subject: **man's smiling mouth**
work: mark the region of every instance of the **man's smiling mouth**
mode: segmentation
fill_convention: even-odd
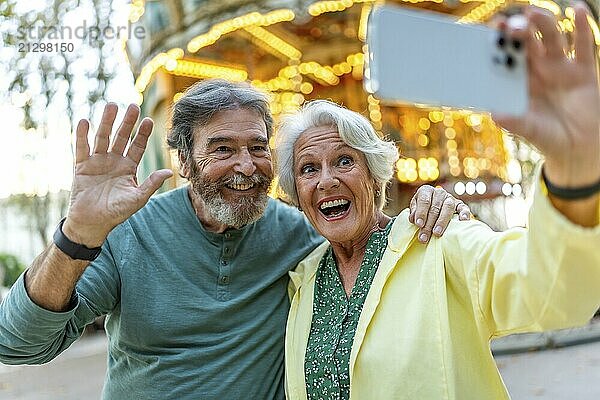
[[[254,187],[256,185],[252,184],[230,184],[225,186],[227,187],[227,188],[238,191],[246,191]]]

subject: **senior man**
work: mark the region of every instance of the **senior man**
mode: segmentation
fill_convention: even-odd
[[[0,361],[11,364],[36,364],[50,361],[79,337],[85,325],[98,316],[107,314],[106,329],[109,338],[108,367],[103,393],[104,399],[283,399],[283,350],[285,322],[288,310],[287,273],[322,241],[298,210],[266,197],[273,173],[268,139],[274,126],[266,96],[247,85],[215,80],[194,85],[175,105],[168,144],[179,151],[181,173],[191,184],[149,199],[172,173],[168,170],[157,170],[138,186],[135,173],[152,129],[152,121],[144,118],[131,142],[130,137],[140,109],[131,105],[111,142],[111,131],[118,109],[113,103],[106,106],[91,153],[87,138],[89,123],[81,120],[76,131],[76,163],[69,212],[54,234],[54,240],[16,283],[0,308]],[[430,233],[432,220],[445,227],[455,209],[455,200],[431,188],[423,195],[443,209],[423,214],[429,206],[427,199],[415,219]],[[468,208],[461,208],[462,214],[468,216]]]

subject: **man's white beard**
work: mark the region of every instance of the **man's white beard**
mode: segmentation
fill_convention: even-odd
[[[193,167],[190,181],[194,192],[203,200],[206,211],[211,218],[224,225],[238,229],[244,226],[259,220],[265,212],[268,202],[267,190],[270,184],[270,179],[263,175],[258,174],[248,177],[238,174],[216,181],[211,181]],[[260,189],[256,194],[239,196],[237,202],[229,202],[225,200],[220,189],[228,185],[245,184],[253,184]]]

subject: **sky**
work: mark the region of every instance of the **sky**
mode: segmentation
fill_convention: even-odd
[[[0,101],[0,119],[2,127],[0,133],[0,198],[5,198],[14,193],[37,194],[43,195],[49,192],[56,192],[60,190],[69,190],[71,186],[73,163],[72,150],[73,134],[70,130],[64,111],[65,103],[58,99],[43,110],[48,117],[48,131],[45,139],[40,131],[26,131],[20,126],[23,114],[21,108],[28,95],[17,95]],[[120,42],[115,41],[114,51],[109,62],[117,62],[117,75],[107,89],[107,101],[113,101],[124,106],[137,98],[133,77]],[[112,2],[115,12],[113,26],[126,26],[129,6],[125,0]],[[66,19],[66,24],[80,24],[90,16],[84,7],[70,11]],[[25,11],[42,7],[45,2],[39,1],[18,2],[18,11]],[[98,124],[104,102],[100,102],[94,111],[92,122],[92,127]],[[95,68],[91,59],[83,58],[77,61],[77,67],[85,69]],[[16,49],[0,48],[0,59],[6,60]],[[0,73],[0,90],[6,94],[8,79]],[[87,116],[76,111],[74,126],[79,118]]]

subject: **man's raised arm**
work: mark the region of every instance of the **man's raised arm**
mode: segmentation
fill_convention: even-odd
[[[142,184],[138,185],[136,174],[138,165],[144,152],[153,127],[153,121],[147,117],[142,120],[134,137],[130,140],[133,129],[137,121],[140,111],[136,105],[129,105],[122,122],[111,141],[111,133],[118,109],[115,104],[109,103],[105,107],[101,122],[95,137],[94,145],[91,155],[87,137],[89,128],[88,120],[80,120],[76,132],[76,156],[73,182],[68,213],[62,226],[62,234],[57,232],[58,240],[48,246],[34,261],[25,274],[25,288],[31,300],[44,309],[57,312],[66,310],[77,282],[90,262],[85,253],[94,253],[87,250],[100,247],[107,237],[110,231],[144,206],[150,197],[173,173],[169,170],[159,170],[152,173]]]

